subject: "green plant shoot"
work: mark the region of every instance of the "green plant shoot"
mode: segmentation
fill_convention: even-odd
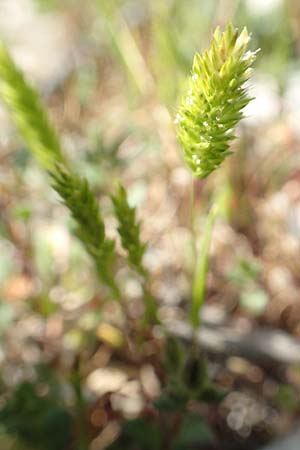
[[[205,178],[216,169],[231,152],[229,148],[230,141],[234,138],[234,128],[243,116],[243,109],[250,101],[245,84],[252,72],[251,66],[256,57],[257,52],[247,51],[250,37],[245,27],[241,33],[229,23],[222,34],[219,27],[215,30],[210,49],[205,51],[202,56],[197,53],[194,58],[192,73],[188,80],[188,90],[182,101],[176,120],[178,124],[178,137],[182,147],[185,161],[192,171],[194,176],[201,179]],[[209,247],[213,228],[218,208],[217,202],[209,213],[204,233],[202,246],[197,258],[194,276],[190,320],[193,327],[197,327],[200,323],[199,313],[205,299]]]

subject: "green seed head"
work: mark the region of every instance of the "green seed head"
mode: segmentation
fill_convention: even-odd
[[[194,59],[191,76],[188,81],[188,88],[180,107],[175,121],[178,125],[178,137],[183,149],[184,159],[197,178],[205,178],[222,163],[226,156],[230,154],[229,143],[234,137],[234,129],[236,125],[243,116],[242,110],[251,100],[244,86],[252,71],[251,66],[256,57],[256,53],[247,49],[250,39],[246,28],[240,33],[230,23],[222,34],[219,28],[216,28],[210,49],[205,51],[202,56],[196,52]]]

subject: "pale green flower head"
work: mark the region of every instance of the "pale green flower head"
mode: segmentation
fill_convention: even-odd
[[[243,109],[251,99],[248,95],[244,85],[252,72],[251,66],[255,59],[257,51],[254,52],[247,50],[250,38],[246,28],[240,33],[230,23],[222,34],[219,27],[215,30],[210,49],[205,51],[202,56],[196,52],[193,63],[192,73],[188,81],[188,88],[180,107],[175,121],[178,125],[178,137],[183,149],[184,159],[197,178],[206,178],[214,169],[218,168],[227,155],[232,153],[229,149],[229,143],[234,137],[234,128],[243,116]]]

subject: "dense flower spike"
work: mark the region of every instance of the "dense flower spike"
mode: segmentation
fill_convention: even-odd
[[[206,50],[202,55],[196,54],[194,58],[192,73],[188,81],[188,89],[180,107],[176,120],[178,124],[178,137],[183,149],[185,161],[197,178],[205,178],[222,163],[226,156],[232,153],[229,149],[229,143],[234,137],[234,128],[243,115],[242,111],[251,99],[247,94],[244,84],[248,79],[252,71],[250,67],[256,57],[256,52],[247,50],[250,37],[245,27],[240,34],[230,23],[223,34],[218,27],[215,31],[210,50]]]

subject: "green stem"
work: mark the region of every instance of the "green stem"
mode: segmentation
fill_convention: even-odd
[[[195,199],[196,201],[195,188],[195,182],[193,177],[192,179],[190,195],[190,205],[191,211],[190,222],[192,241],[193,266],[194,265],[196,264],[197,256],[197,242],[196,221],[196,204]]]
[[[192,305],[190,313],[190,321],[194,329],[200,325],[200,312],[205,300],[206,290],[206,286],[208,267],[208,257],[211,238],[213,228],[218,211],[218,207],[216,203],[211,209],[208,215],[206,224],[205,226],[202,244],[200,250],[199,250],[195,268],[193,284],[192,299]]]

